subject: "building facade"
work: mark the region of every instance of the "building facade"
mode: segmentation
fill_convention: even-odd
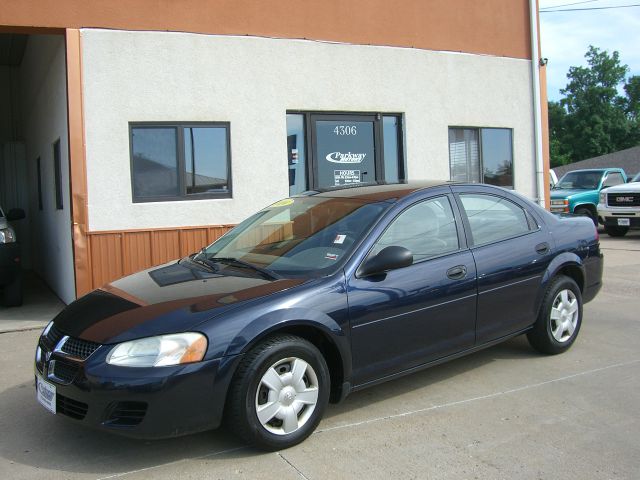
[[[194,0],[176,3],[141,0],[103,4],[99,2],[21,0],[0,11],[0,35],[10,51],[0,68],[2,162],[0,168],[5,186],[0,202],[27,209],[28,223],[23,226],[27,261],[65,302],[118,277],[197,251],[253,212],[281,198],[308,190],[426,178],[486,182],[509,187],[541,202],[545,199],[543,171],[547,171],[544,67],[538,63],[536,0],[470,0],[389,2],[378,0],[277,1],[253,2]]]

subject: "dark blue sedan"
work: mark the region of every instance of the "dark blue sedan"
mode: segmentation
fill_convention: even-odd
[[[314,192],[279,201],[250,217],[210,246],[186,258],[123,278],[74,301],[47,326],[37,345],[35,368],[38,400],[52,412],[101,429],[141,438],[174,436],[218,427],[223,420],[244,440],[267,450],[286,448],[304,440],[318,426],[328,402],[338,402],[354,391],[465,355],[526,332],[532,347],[548,355],[564,352],[575,342],[581,324],[583,303],[592,300],[601,287],[602,259],[597,232],[589,218],[557,217],[511,191],[485,185],[423,182]]]

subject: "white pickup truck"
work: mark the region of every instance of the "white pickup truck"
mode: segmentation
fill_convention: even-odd
[[[598,220],[605,228],[606,233],[613,237],[620,237],[625,235],[630,228],[640,228],[640,172],[630,182],[600,190],[599,201],[597,208],[598,214]]]

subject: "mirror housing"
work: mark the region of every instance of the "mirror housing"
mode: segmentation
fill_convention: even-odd
[[[13,208],[7,212],[6,217],[8,221],[14,221],[24,219],[26,215],[24,210],[20,208]]]
[[[399,246],[388,246],[383,249],[376,255],[370,258],[358,269],[357,276],[364,277],[383,273],[387,271],[401,268],[409,266],[413,264],[413,254],[406,248]]]

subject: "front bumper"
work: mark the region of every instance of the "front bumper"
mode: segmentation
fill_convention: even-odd
[[[53,347],[46,337],[41,337],[36,353],[35,374],[56,387],[56,413],[88,426],[136,438],[167,438],[212,429],[219,426],[222,416],[228,383],[219,372],[226,359],[212,359],[190,364],[167,367],[137,368],[114,366],[106,363],[106,357],[112,346],[108,345],[100,346],[84,360],[61,351],[62,337]]]
[[[598,219],[600,224],[607,226],[620,226],[619,219],[629,219],[629,227],[640,227],[640,207],[606,207],[599,203],[598,208]]]

